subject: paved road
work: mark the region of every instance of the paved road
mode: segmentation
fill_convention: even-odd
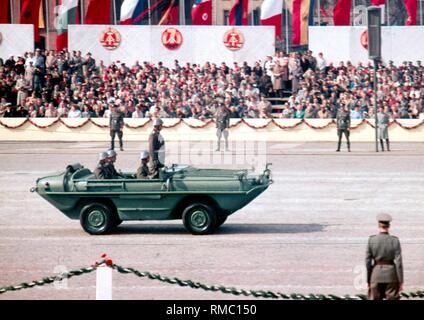
[[[0,143],[0,286],[36,279],[53,274],[62,268],[71,269],[89,265],[98,260],[101,253],[106,252],[119,264],[163,274],[213,284],[221,284],[249,289],[266,289],[286,292],[352,294],[365,292],[363,271],[364,253],[368,235],[376,232],[375,215],[381,212],[390,212],[394,218],[392,232],[400,237],[403,246],[405,270],[405,290],[424,289],[424,199],[422,192],[424,185],[423,159],[424,155],[424,144],[393,144],[393,152],[374,154],[372,144],[353,144],[353,153],[334,153],[334,143],[305,143],[231,146],[238,151],[238,157],[231,153],[221,159],[211,150],[213,146],[205,143],[168,144],[168,162],[189,162],[208,167],[224,160],[224,167],[251,167],[251,155],[258,154],[253,162],[257,167],[267,161],[272,162],[275,183],[266,192],[245,208],[233,215],[217,234],[205,236],[193,236],[187,233],[179,221],[157,223],[148,221],[123,224],[115,234],[104,236],[89,236],[82,231],[78,221],[69,220],[48,203],[29,191],[36,178],[62,169],[69,163],[79,162],[94,168],[97,153],[108,146],[103,143]],[[114,273],[114,299],[233,299],[238,297],[173,286],[145,279]],[[95,274],[69,279],[67,288],[50,286],[0,295],[0,299],[95,299]],[[117,167],[127,170],[135,168],[141,144],[129,143],[119,157]]]

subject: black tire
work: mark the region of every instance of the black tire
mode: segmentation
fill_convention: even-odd
[[[195,235],[203,235],[211,233],[215,229],[216,223],[216,214],[213,208],[209,205],[205,203],[196,202],[189,205],[184,209],[182,216],[183,222],[186,229],[191,233]]]
[[[88,233],[92,235],[98,235],[105,234],[111,231],[116,225],[116,217],[113,210],[104,204],[100,203],[91,203],[86,205],[81,209],[80,218],[80,222],[83,229]]]
[[[216,221],[215,227],[216,229],[223,225],[227,219],[228,216],[222,215],[218,215]]]
[[[115,218],[115,222],[114,226],[117,227],[121,224],[122,224],[123,220],[120,219],[118,215],[116,215]]]

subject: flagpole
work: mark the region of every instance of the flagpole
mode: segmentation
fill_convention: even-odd
[[[50,50],[50,39],[49,34],[50,30],[49,23],[49,4],[48,0],[45,0],[46,12],[45,27],[46,25],[46,49]]]
[[[424,1],[419,1],[420,5],[420,24],[423,25],[423,7],[422,2]]]
[[[320,0],[318,0],[317,4],[318,6],[318,16],[319,26],[321,26],[321,5]]]
[[[284,2],[285,10],[285,25],[286,43],[286,52],[288,55],[289,51],[289,41],[288,20],[288,9],[287,4],[288,3]]]
[[[355,26],[355,13],[356,1],[354,0],[352,2],[353,7],[352,12],[352,25]]]
[[[80,21],[81,24],[84,24],[84,0],[81,0],[80,13],[81,16]]]
[[[148,24],[150,25],[152,24],[151,17],[151,9],[150,11],[151,5],[151,0],[148,0],[148,11],[149,9],[148,14]]]
[[[390,5],[390,1],[388,0],[387,1],[387,26],[390,26],[390,11],[389,9]]]
[[[11,22],[12,25],[14,22],[14,17],[13,12],[14,14],[13,7],[14,9],[13,4],[13,0],[9,0],[10,6]]]
[[[179,0],[179,24],[181,25],[185,25],[186,23],[185,18],[185,0],[181,0],[180,2]]]
[[[117,23],[116,7],[116,0],[112,0],[113,8],[113,24],[116,25]]]

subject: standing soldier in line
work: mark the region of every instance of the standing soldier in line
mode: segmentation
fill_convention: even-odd
[[[349,109],[347,105],[343,104],[337,113],[337,117],[336,119],[337,125],[338,143],[337,152],[341,152],[340,151],[342,136],[344,134],[346,138],[347,142],[347,148],[349,153],[350,151],[350,142],[349,138],[350,132],[350,128],[351,122]]]
[[[388,111],[388,107],[384,108],[380,106],[378,110],[377,116],[378,130],[378,134],[382,151],[385,151],[383,139],[386,140],[387,150],[388,151],[390,151],[390,146],[388,132],[388,126],[390,121],[390,117]]]
[[[225,147],[226,151],[229,151],[228,142],[228,138],[229,132],[228,132],[230,117],[229,112],[226,108],[224,104],[220,104],[215,116],[216,125],[217,131],[216,136],[217,134],[217,147],[216,151],[220,151],[221,137],[224,136],[225,143]]]
[[[121,151],[125,151],[123,149],[123,143],[122,139],[123,135],[124,117],[124,113],[119,110],[117,105],[110,105],[111,111],[109,124],[110,128],[111,144],[111,150],[114,150],[114,145],[115,135],[117,134],[119,139],[120,149]]]
[[[164,152],[165,154],[164,146],[165,142],[163,138],[160,134],[162,128],[163,122],[161,119],[158,118],[153,121],[153,130],[150,135],[148,140],[149,146],[149,152],[151,160],[151,171],[153,175],[152,178],[155,179],[159,178],[159,172],[160,168],[164,167]]]
[[[366,257],[367,279],[369,290],[368,295],[368,299],[373,300],[384,300],[382,299],[392,300],[399,299],[399,294],[402,290],[403,280],[403,268],[400,242],[398,238],[389,234],[390,223],[393,218],[387,214],[380,214],[377,217],[380,234],[376,235],[370,236],[366,252]]]
[[[109,173],[106,167],[106,160],[108,156],[106,152],[102,152],[100,153],[99,154],[98,161],[98,165],[97,166],[93,173],[96,179],[109,179]]]

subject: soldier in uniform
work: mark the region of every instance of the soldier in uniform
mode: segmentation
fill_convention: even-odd
[[[109,172],[106,167],[106,160],[108,156],[106,152],[101,152],[100,154],[99,152],[98,164],[96,168],[93,173],[96,179],[109,179]]]
[[[123,149],[123,140],[122,142],[123,135],[124,117],[124,113],[119,110],[117,105],[111,105],[111,111],[109,124],[110,128],[111,144],[111,150],[114,150],[114,145],[115,135],[117,134],[119,139],[120,149],[121,151],[125,151]]]
[[[228,132],[230,117],[229,111],[226,108],[224,104],[220,104],[215,116],[216,125],[217,131],[216,136],[217,134],[217,147],[216,151],[220,151],[221,137],[224,136],[225,143],[225,147],[226,151],[229,151],[228,142],[228,138],[229,132]]]
[[[108,173],[110,179],[116,179],[124,177],[120,174],[120,172],[119,174],[115,168],[114,163],[116,162],[117,154],[114,150],[109,150],[105,153],[107,153],[106,164],[105,166]]]
[[[378,131],[378,136],[380,141],[381,149],[381,150],[385,152],[383,139],[386,140],[387,150],[388,151],[390,151],[390,146],[388,132],[388,127],[390,119],[390,117],[388,111],[388,107],[385,107],[383,111],[383,107],[379,107],[377,115]]]
[[[158,118],[153,121],[153,130],[150,135],[148,140],[149,146],[149,152],[151,160],[151,171],[154,179],[159,178],[159,172],[160,168],[164,167],[164,165],[161,161],[165,161],[161,157],[163,151],[164,153],[164,146],[165,142],[163,138],[160,134],[162,128],[163,122],[161,119]]]
[[[402,289],[403,281],[403,268],[400,242],[398,238],[389,234],[389,229],[392,218],[389,214],[380,214],[377,217],[380,234],[376,235],[370,236],[366,252],[366,257],[367,279],[369,290],[368,295],[368,299],[373,300],[384,300],[382,299],[392,300],[399,299],[399,294]]]
[[[348,151],[350,152],[350,142],[349,138],[350,134],[350,128],[351,122],[349,109],[347,105],[346,104],[341,107],[337,113],[337,119],[336,117],[337,126],[338,142],[338,146],[336,151],[338,152],[340,151],[342,136],[344,134],[346,138]]]
[[[149,152],[145,150],[140,155],[141,164],[139,168],[137,169],[136,174],[136,178],[139,179],[150,179],[151,175],[152,176],[148,166],[149,160],[150,162],[150,157]]]

